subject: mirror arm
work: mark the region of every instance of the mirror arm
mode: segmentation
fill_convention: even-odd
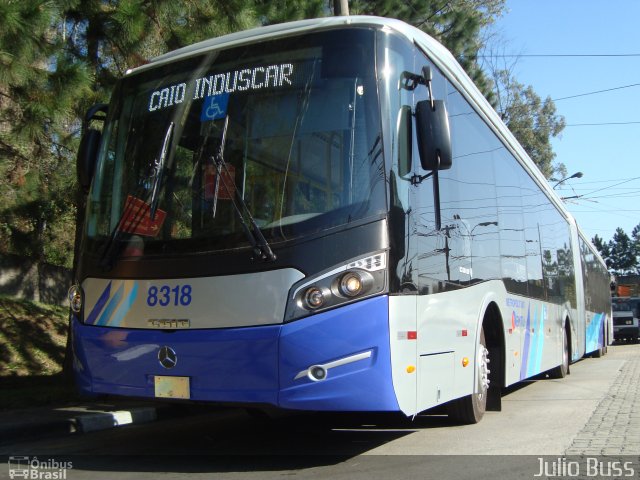
[[[435,227],[437,231],[440,231],[442,226],[441,215],[440,193],[439,190],[439,179],[438,170],[434,170],[432,175],[433,181],[434,211],[435,209]]]
[[[422,75],[418,75],[407,71],[402,72],[400,79],[400,87],[410,91],[412,91],[416,89],[418,85],[424,85],[427,87],[429,94],[429,98],[432,111],[435,111],[434,99],[432,89],[432,81],[433,75],[430,66],[426,65],[422,67]]]
[[[430,66],[426,65],[422,67],[422,83],[426,85],[429,93],[429,98],[430,104],[432,111],[435,111],[434,98],[432,88],[432,81],[433,77]]]
[[[410,179],[411,185],[416,186],[420,184],[424,180],[434,175],[434,171],[432,171],[424,175],[418,175],[414,174]]]
[[[411,185],[416,186],[420,184],[424,180],[430,177],[432,178],[433,184],[434,212],[435,214],[435,228],[438,232],[442,228],[441,211],[441,207],[439,185],[439,170],[435,169],[424,175],[413,175],[410,179]],[[440,158],[438,154],[438,163],[440,162]]]

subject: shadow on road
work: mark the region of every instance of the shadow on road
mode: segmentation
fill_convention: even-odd
[[[59,444],[54,452],[56,460],[73,462],[73,469],[117,476],[118,472],[145,472],[150,474],[159,472],[188,473],[270,472],[297,471],[322,467],[339,466],[377,448],[418,431],[445,428],[465,429],[474,427],[455,426],[441,410],[431,410],[412,419],[399,414],[377,413],[307,413],[293,414],[278,418],[256,418],[236,408],[192,415],[131,428],[127,427],[106,432],[96,432],[83,435],[82,440],[68,439],[67,445]]]

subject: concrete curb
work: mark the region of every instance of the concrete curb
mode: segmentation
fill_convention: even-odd
[[[75,418],[75,423],[77,431],[83,433],[102,430],[126,425],[135,424],[148,423],[157,420],[157,409],[154,407],[141,407],[128,410],[122,410],[110,412],[104,412],[87,414],[81,415]]]
[[[67,414],[63,411],[58,411],[55,415],[43,413],[41,409],[32,411],[32,415],[26,415],[22,412],[21,418],[11,420],[0,423],[0,444],[13,443],[17,441],[27,441],[56,436],[67,435],[77,433],[88,433],[127,425],[149,423],[158,420],[158,407],[153,406],[140,406],[136,407],[113,410],[79,412],[71,411]]]

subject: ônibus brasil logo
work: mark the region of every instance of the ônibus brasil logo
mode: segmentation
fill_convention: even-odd
[[[10,479],[17,479],[21,478],[25,479],[42,480],[67,480],[67,471],[73,468],[72,462],[62,461],[58,461],[54,459],[39,460],[38,457],[18,456],[10,456],[8,461],[9,473]]]

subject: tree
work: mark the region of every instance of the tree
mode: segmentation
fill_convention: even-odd
[[[637,265],[637,260],[631,239],[624,231],[622,228],[617,228],[612,240],[610,244],[612,264],[612,268],[619,273],[630,273]]]
[[[327,0],[255,0],[255,12],[259,21],[263,25],[268,25],[297,20],[322,17],[328,15],[330,11]]]
[[[622,228],[617,228],[612,240],[606,243],[597,234],[592,240],[594,245],[605,260],[607,266],[612,273],[620,274],[640,273],[640,223],[633,229],[631,238],[626,234]]]
[[[83,65],[75,62],[62,51],[54,30],[58,11],[52,2],[42,0],[6,1],[0,4],[0,24],[4,25],[0,33],[0,194],[2,201],[0,212],[1,234],[0,251],[24,254],[35,259],[35,269],[46,260],[58,263],[67,263],[73,237],[67,233],[73,229],[73,216],[67,213],[74,208],[68,194],[74,183],[69,173],[75,171],[74,157],[77,139],[72,134],[76,117],[77,98],[89,95],[91,79]]]
[[[634,227],[632,231],[632,238],[631,236],[633,252],[636,258],[636,264],[635,266],[637,274],[640,274],[640,223]]]
[[[70,0],[61,12],[63,39],[66,51],[78,62],[88,64],[95,78],[94,90],[108,93],[117,79],[129,69],[146,63],[152,58],[167,52],[205,39],[256,26],[258,22],[255,16],[254,0],[186,0],[178,2],[170,0],[157,0],[153,2],[142,0],[122,0],[111,2],[100,0]]]

